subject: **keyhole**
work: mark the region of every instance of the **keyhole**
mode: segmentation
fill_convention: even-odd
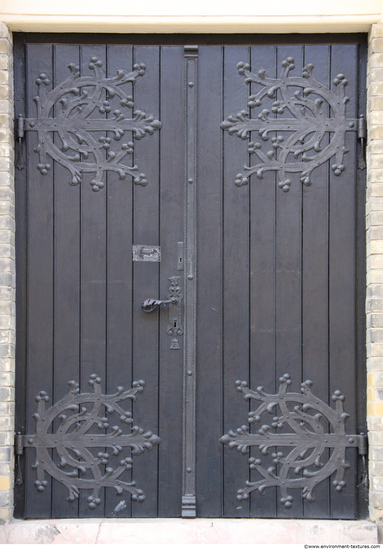
[[[174,322],[174,328],[176,328],[177,324],[175,319]]]

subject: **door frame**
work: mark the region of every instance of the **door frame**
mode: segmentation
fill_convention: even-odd
[[[197,237],[197,188],[193,184],[197,179],[197,129],[198,45],[223,45],[227,46],[227,42],[237,45],[273,45],[287,44],[292,47],[296,44],[324,44],[321,36],[300,36],[295,38],[282,36],[231,36],[229,41],[226,36],[215,35],[211,37],[197,35],[187,38],[196,46],[184,46],[185,82],[189,82],[185,89],[185,171],[184,194],[184,273],[183,294],[185,317],[183,321],[184,332],[183,377],[184,382],[183,463],[182,517],[196,517],[195,490],[195,450],[196,440],[195,417],[196,370],[197,264],[196,253]],[[176,37],[164,35],[124,37],[113,35],[86,35],[75,41],[82,45],[95,44],[145,44],[156,41],[156,45],[165,46],[178,42],[185,45],[185,36],[180,35]],[[29,45],[47,45],[49,64],[51,54],[49,49],[51,44],[75,42],[73,36],[63,35],[36,35],[32,37],[21,35],[15,35],[18,82],[22,81],[23,73],[18,67],[24,65],[23,46],[25,42]],[[17,402],[23,405],[27,378],[22,371],[27,361],[25,354],[27,343],[20,337],[16,348],[19,368],[16,387]],[[20,278],[18,289],[19,298],[17,304],[19,314],[17,322],[18,333],[27,335],[27,315],[28,301],[23,303],[26,290],[24,281]],[[25,273],[28,268],[27,227],[19,229],[17,241],[18,248],[18,265]],[[28,216],[27,200],[23,195],[24,184],[27,180],[27,169],[17,173],[20,193],[16,206],[17,218],[23,220]],[[331,44],[352,44],[360,49],[359,56],[364,60],[365,46],[358,36],[347,35],[337,38],[331,37]],[[359,326],[363,321],[363,311],[364,305],[363,294],[364,282],[362,276],[359,281],[357,311]],[[360,331],[356,346],[358,368],[363,370],[364,332]],[[27,423],[24,419],[26,412],[18,405],[16,420],[16,430],[24,434]],[[358,205],[364,203],[363,172],[357,171],[357,181]],[[358,103],[364,108],[364,87],[362,78],[358,88],[359,92]],[[359,211],[356,222],[359,236],[364,223]],[[357,421],[358,431],[364,431],[364,413]],[[16,502],[22,501],[23,489],[16,486]],[[16,109],[24,109],[24,102],[17,97]],[[31,88],[29,83],[26,100],[30,101]],[[363,240],[358,237],[357,246],[362,246]],[[358,274],[365,272],[360,263]],[[359,502],[364,503],[363,490]],[[30,58],[33,66],[33,53]],[[359,249],[356,254],[361,256]],[[50,330],[47,324],[46,331]]]
[[[368,411],[369,427],[373,435],[379,431],[378,420],[374,415],[380,413],[380,401],[374,393],[374,382],[377,389],[376,382],[373,371],[378,371],[378,365],[380,358],[378,334],[374,339],[373,336],[375,327],[368,323],[367,334],[367,342],[373,342],[368,347],[368,357],[367,361],[369,370],[369,375],[368,384],[372,391],[368,399]],[[380,223],[367,224],[367,238],[370,248],[367,253],[370,260],[367,264],[367,288],[368,298],[376,298],[375,302],[367,300],[367,309],[368,319],[372,319],[374,313],[378,304],[376,302],[379,298],[378,287],[380,280],[375,280],[379,275],[378,270],[376,265],[371,265],[371,260],[379,260],[378,256],[379,252],[373,248],[379,246],[378,237],[374,237],[379,231]],[[374,212],[380,212],[380,205],[377,193],[372,192],[367,204],[367,213],[370,219]],[[370,37],[370,41],[372,45],[370,57],[370,65],[374,64],[373,56],[374,48],[374,44],[376,44],[375,50],[379,48],[378,41],[381,35],[380,25],[376,25]],[[374,190],[374,185],[379,184],[378,175],[374,173],[371,163],[369,166],[368,193]],[[375,499],[376,504],[372,506],[371,519],[378,519],[379,513],[379,505]],[[376,75],[369,80],[369,92],[372,97],[373,94],[373,83],[379,81],[379,77]],[[9,228],[5,228],[9,235],[8,239],[12,242],[14,229],[12,222]],[[12,207],[13,202],[13,195],[11,192],[7,199]],[[379,137],[371,134],[371,144],[374,145],[373,141],[377,141]],[[11,250],[8,254],[12,260],[14,252]],[[14,312],[10,312],[10,320],[14,319]],[[374,109],[372,106],[368,114],[373,114]],[[11,351],[10,361],[7,363],[13,363]],[[9,402],[12,403],[11,391]],[[372,497],[377,492],[373,490]],[[370,130],[374,130],[373,124]],[[5,269],[5,273],[11,273]],[[11,300],[14,304],[14,296]],[[374,444],[374,438],[370,441]],[[372,159],[378,160],[377,156]],[[375,466],[372,462],[371,467]],[[12,166],[9,171],[12,172]],[[378,294],[374,296],[374,292]],[[9,492],[11,492],[11,486]]]

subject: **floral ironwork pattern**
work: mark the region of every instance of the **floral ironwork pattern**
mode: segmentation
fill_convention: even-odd
[[[246,382],[236,381],[237,390],[243,394],[245,400],[255,399],[262,402],[256,410],[249,413],[248,424],[264,422],[263,414],[273,415],[271,423],[263,423],[256,433],[250,433],[250,427],[245,425],[235,431],[230,431],[220,439],[221,443],[246,455],[251,447],[257,447],[265,461],[270,450],[275,449],[271,452],[272,466],[264,466],[261,458],[250,457],[249,462],[250,469],[257,472],[259,479],[255,481],[246,481],[246,487],[238,490],[237,498],[239,501],[248,499],[251,492],[257,490],[262,496],[268,487],[279,487],[281,491],[280,502],[287,508],[291,508],[294,499],[289,493],[289,489],[302,488],[302,496],[308,503],[313,501],[313,490],[321,481],[335,474],[333,485],[337,491],[341,491],[346,484],[344,480],[345,470],[350,467],[345,457],[347,447],[365,448],[365,436],[347,435],[345,424],[349,415],[343,411],[344,396],[337,389],[331,399],[337,404],[335,410],[311,393],[312,381],[308,380],[301,384],[301,393],[288,393],[287,390],[291,383],[290,375],[286,374],[279,379],[280,383],[279,392],[275,394],[268,394],[260,387],[255,391],[249,389]],[[331,451],[328,459],[324,453],[327,449]]]
[[[39,155],[38,171],[45,176],[51,168],[48,156],[69,170],[71,176],[70,185],[79,185],[84,173],[95,174],[89,185],[97,192],[105,186],[104,176],[107,171],[116,172],[121,180],[128,175],[132,176],[135,184],[144,186],[148,183],[145,174],[139,171],[138,166],[126,164],[125,157],[133,154],[134,142],[124,137],[127,132],[137,140],[152,134],[161,128],[161,123],[151,115],[139,110],[132,111],[134,107],[133,97],[125,93],[122,85],[136,82],[137,77],[145,75],[146,66],[141,63],[135,64],[131,73],[119,69],[115,77],[106,77],[100,60],[94,56],[90,59],[89,68],[93,71],[93,75],[80,75],[79,67],[73,63],[68,65],[70,73],[67,79],[48,92],[50,80],[44,72],[36,80],[38,95],[34,98],[37,108],[37,117],[25,119],[25,130],[35,130],[38,134],[38,144],[35,150]],[[119,141],[119,150],[113,150],[112,145]]]
[[[289,191],[291,184],[290,174],[300,174],[300,182],[308,187],[312,182],[312,171],[335,156],[331,167],[336,176],[340,176],[345,169],[344,156],[348,151],[345,145],[346,131],[357,131],[357,120],[346,118],[346,105],[349,99],[345,94],[345,88],[348,83],[343,74],[338,74],[334,81],[336,93],[329,89],[313,77],[314,64],[308,63],[303,70],[302,77],[290,76],[290,72],[295,68],[293,57],[289,57],[282,62],[280,78],[268,78],[262,69],[256,74],[250,71],[250,65],[241,61],[237,65],[239,74],[244,76],[246,85],[252,83],[260,86],[259,90],[248,97],[248,107],[257,111],[255,116],[244,110],[235,115],[230,115],[220,126],[231,135],[235,134],[244,141],[253,137],[252,132],[257,134],[262,141],[270,143],[272,149],[265,151],[260,141],[250,141],[248,145],[249,154],[256,156],[256,163],[252,166],[244,166],[244,172],[237,174],[235,184],[239,186],[248,184],[250,176],[254,174],[261,180],[265,172],[272,171],[276,173],[279,179],[278,186],[285,192]]]
[[[133,461],[130,456],[119,459],[116,467],[112,468],[109,464],[110,459],[119,455],[126,447],[130,448],[132,455],[138,455],[160,443],[159,436],[136,426],[132,426],[131,433],[127,434],[116,424],[109,429],[109,417],[116,413],[122,426],[134,423],[130,411],[126,411],[118,404],[126,399],[135,400],[137,394],[143,391],[145,384],[142,380],[133,382],[131,390],[124,391],[123,387],[118,387],[116,394],[106,395],[101,394],[101,379],[95,375],[91,375],[89,383],[94,389],[94,393],[80,393],[78,383],[69,381],[70,390],[67,396],[45,411],[45,405],[49,398],[45,391],[40,391],[36,398],[38,405],[38,412],[34,414],[36,426],[35,434],[23,436],[24,446],[36,449],[36,460],[33,466],[37,473],[36,488],[40,493],[49,485],[45,479],[45,472],[67,487],[69,495],[67,500],[71,502],[79,498],[80,489],[89,489],[93,492],[88,498],[88,507],[93,510],[101,502],[100,493],[102,488],[110,487],[115,489],[118,495],[126,491],[132,495],[132,499],[140,502],[146,499],[142,489],[137,489],[134,481],[129,482],[119,479],[123,472],[132,469]],[[59,461],[57,465],[51,455],[53,449]],[[94,426],[102,433],[94,433]],[[105,453],[105,447],[111,450]]]

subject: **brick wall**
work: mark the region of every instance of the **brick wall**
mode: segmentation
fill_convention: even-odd
[[[14,403],[15,341],[15,241],[14,190],[13,163],[14,159],[13,118],[13,76],[12,37],[5,25],[0,22],[0,521],[10,519],[13,511],[13,457],[12,446],[14,434]]]
[[[369,37],[369,48],[367,86],[368,100],[367,110],[368,122],[368,145],[367,158],[368,162],[367,185],[366,223],[367,227],[367,300],[366,304],[367,324],[367,415],[369,434],[370,518],[378,522],[383,522],[383,24],[377,24],[372,27]]]

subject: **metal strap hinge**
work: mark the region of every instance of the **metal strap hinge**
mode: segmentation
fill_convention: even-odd
[[[121,181],[130,175],[135,185],[146,186],[147,178],[131,160],[134,152],[135,140],[139,140],[161,129],[161,122],[155,116],[135,108],[133,98],[123,86],[128,83],[134,85],[137,79],[145,75],[146,67],[144,63],[135,63],[131,72],[118,68],[116,76],[107,77],[101,60],[92,54],[88,64],[91,74],[81,74],[79,66],[74,63],[68,64],[69,74],[67,78],[54,87],[48,75],[43,72],[36,78],[37,96],[33,98],[36,103],[36,116],[25,118],[20,114],[15,125],[19,144],[17,168],[23,170],[21,143],[25,132],[32,131],[37,133],[37,144],[34,150],[40,157],[36,167],[43,177],[51,170],[53,161],[69,171],[69,183],[74,186],[81,183],[83,174],[94,174],[89,183],[93,191],[97,192],[105,187],[106,173],[115,172]],[[106,118],[107,112],[112,115]]]
[[[23,436],[19,433],[18,432],[15,436],[15,454],[16,456],[23,455],[23,449],[25,445],[24,442]]]
[[[17,119],[17,123],[15,124],[16,132],[16,136],[18,140],[18,154],[17,159],[16,166],[19,170],[23,170],[24,166],[22,156],[22,140],[24,139],[25,135],[25,120],[23,115],[19,114]]]
[[[358,121],[358,138],[360,141],[360,151],[358,163],[358,169],[365,169],[366,167],[365,154],[365,150],[367,134],[367,123],[366,119],[364,115],[360,115]]]
[[[347,459],[347,448],[357,448],[363,462],[361,485],[366,487],[368,482],[366,465],[367,441],[365,434],[348,434],[346,430],[346,421],[349,415],[344,411],[345,396],[337,389],[330,398],[336,404],[334,409],[312,393],[313,382],[309,379],[302,383],[300,392],[288,391],[292,381],[290,375],[286,373],[279,379],[280,385],[278,392],[268,394],[261,385],[255,390],[250,389],[246,381],[236,381],[235,385],[246,401],[253,400],[258,401],[258,407],[248,414],[248,426],[244,425],[223,435],[219,441],[246,456],[250,451],[252,456],[248,459],[250,471],[257,471],[258,477],[247,481],[245,487],[237,489],[237,501],[248,500],[250,492],[255,491],[262,495],[268,487],[279,487],[281,494],[280,502],[287,508],[293,507],[293,496],[290,491],[302,488],[301,496],[308,502],[314,502],[314,488],[326,478],[332,478],[332,484],[339,493],[346,486],[345,473],[351,466]],[[274,420],[267,425],[267,414],[272,414]],[[324,449],[331,449],[331,458],[324,453]]]
[[[366,435],[362,433],[363,434],[361,434],[357,436],[358,440],[358,447],[359,455],[364,456],[368,455],[367,454],[368,441]]]
[[[135,482],[119,478],[125,472],[133,469],[133,456],[149,451],[160,443],[160,438],[152,432],[133,424],[132,412],[121,404],[127,400],[135,401],[138,395],[144,391],[145,381],[133,381],[131,389],[125,390],[122,386],[118,386],[114,394],[101,394],[101,378],[92,373],[88,382],[94,391],[81,393],[78,383],[72,380],[68,383],[70,387],[69,393],[59,401],[47,408],[49,397],[45,391],[40,391],[36,397],[37,411],[33,416],[36,424],[34,433],[26,435],[16,434],[15,439],[16,471],[16,486],[23,483],[20,464],[24,447],[34,450],[35,462],[29,466],[36,471],[36,480],[34,485],[38,493],[43,492],[48,485],[45,474],[64,485],[68,491],[68,501],[73,502],[79,498],[81,489],[93,491],[86,499],[90,509],[95,509],[101,502],[100,492],[106,487],[113,488],[119,496],[125,492],[131,495],[133,501],[142,502],[145,498],[143,491],[136,487]],[[110,426],[109,418],[114,415],[113,425]],[[126,426],[132,426],[127,431]]]
[[[24,452],[25,441],[25,437],[18,432],[15,436],[15,443],[14,450],[16,459],[15,470],[15,485],[22,485],[23,481],[21,468],[20,459]]]
[[[358,487],[362,486],[368,488],[369,484],[368,477],[368,472],[366,464],[366,459],[368,448],[368,440],[366,435],[362,433],[362,434],[358,435],[357,438],[359,455],[362,457],[362,467],[361,482]]]

